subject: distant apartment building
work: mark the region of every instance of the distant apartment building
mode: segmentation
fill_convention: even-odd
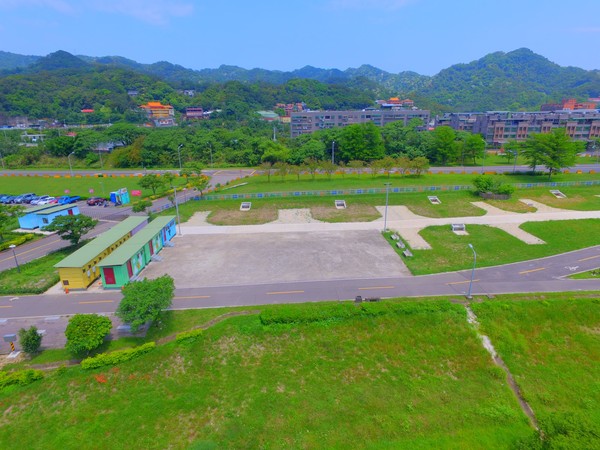
[[[376,102],[380,107],[382,109],[394,109],[415,108],[414,101],[410,99],[401,99],[397,97],[393,97],[387,100],[377,100]]]
[[[577,102],[577,100],[573,98],[569,98],[567,99],[563,99],[560,104],[543,104],[540,108],[541,111],[548,111],[571,110],[593,110],[597,108],[597,104],[598,102],[593,99],[590,99],[586,102]]]
[[[435,126],[449,126],[458,131],[465,131],[482,135],[489,145],[502,145],[510,140],[522,141],[527,139],[533,133],[547,133],[556,128],[564,128],[569,136],[575,140],[582,141],[589,141],[600,137],[600,112],[596,110],[562,110],[558,111],[523,112],[447,113],[441,116],[436,117]]]
[[[430,121],[430,112],[426,110],[412,109],[402,109],[372,110],[368,109],[366,110],[338,111],[305,111],[292,113],[290,126],[291,130],[291,136],[296,137],[302,134],[308,134],[319,130],[371,122],[380,127],[392,122],[401,121],[406,125],[413,119],[421,119],[425,125]]]
[[[144,110],[151,125],[157,127],[168,127],[176,125],[174,118],[174,108],[170,105],[163,105],[159,102],[149,102],[146,104],[139,107]]]

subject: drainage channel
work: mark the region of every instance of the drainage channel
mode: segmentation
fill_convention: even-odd
[[[506,375],[508,383],[510,387],[517,399],[523,411],[529,419],[531,425],[540,435],[543,439],[543,433],[540,428],[534,412],[530,406],[523,397],[520,389],[510,371],[502,359],[497,353],[489,337],[480,333],[479,328],[479,323],[477,317],[469,305],[465,304],[465,308],[467,312],[467,319],[469,323],[473,325],[477,334],[481,340],[484,347],[491,356],[493,361],[498,367],[502,368]]]

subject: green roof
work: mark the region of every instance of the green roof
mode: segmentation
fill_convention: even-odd
[[[101,234],[84,246],[53,266],[57,268],[76,267],[81,267],[86,264],[113,244],[141,224],[148,220],[148,216],[131,216],[116,225],[109,230]]]
[[[56,204],[44,204],[46,205],[41,205],[30,208],[25,211],[25,214],[36,213],[40,211],[41,211],[56,207],[58,205]]]
[[[37,215],[42,215],[51,214],[76,207],[77,205],[68,204],[66,205],[50,205],[53,206],[49,208],[41,211],[37,211]]]
[[[98,264],[99,267],[114,266],[119,266],[124,264],[136,254],[149,242],[171,221],[176,217],[174,216],[162,216],[156,218],[152,221],[142,230],[137,233],[133,236],[121,246],[104,259]]]

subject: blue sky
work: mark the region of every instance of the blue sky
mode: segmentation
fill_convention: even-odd
[[[90,56],[120,55],[143,63],[167,61],[192,69],[215,68],[222,64],[235,65],[249,69],[255,67],[288,71],[310,65],[317,67],[343,69],[368,64],[394,73],[409,70],[430,76],[453,64],[470,62],[494,51],[508,51],[526,47],[563,66],[571,65],[588,69],[600,69],[597,55],[600,47],[600,0],[580,0],[571,3],[560,0],[320,0],[0,0],[0,50],[26,55],[44,55],[59,50]]]

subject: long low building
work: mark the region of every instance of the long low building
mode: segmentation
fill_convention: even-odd
[[[85,289],[91,285],[96,279],[100,277],[100,269],[99,264],[107,257],[143,228],[148,222],[148,216],[131,216],[95,238],[90,242],[79,249],[53,266],[58,269],[61,282],[65,291],[73,289]]]
[[[161,216],[156,218],[118,249],[98,264],[101,269],[102,283],[104,288],[120,288],[136,278],[143,269],[152,261],[165,245],[169,243],[176,233],[175,216]]]
[[[79,209],[77,205],[64,205],[48,204],[31,208],[26,210],[24,215],[18,218],[20,228],[25,229],[31,229],[42,228],[51,224],[56,217],[66,215],[79,215]]]

